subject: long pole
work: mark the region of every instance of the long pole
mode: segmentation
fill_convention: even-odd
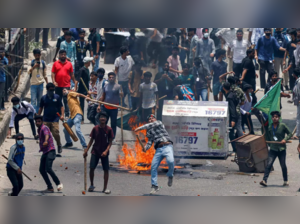
[[[121,107],[121,137],[122,147],[124,145],[123,130],[123,110]],[[122,106],[123,104],[123,97],[120,97],[120,102]],[[120,89],[123,96],[123,91],[121,86]]]
[[[22,170],[22,174],[31,181],[32,181],[31,177],[30,179]],[[7,160],[9,159],[4,155],[1,156]]]
[[[84,161],[84,189],[86,192],[87,188],[87,160],[85,156]]]

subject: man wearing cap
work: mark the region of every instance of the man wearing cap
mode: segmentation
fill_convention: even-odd
[[[18,196],[23,187],[22,167],[25,155],[24,137],[23,133],[19,133],[15,136],[16,142],[10,149],[10,151],[8,157],[8,161],[6,167],[7,171],[7,175],[13,187],[12,192],[8,193],[8,196]]]
[[[156,150],[155,154],[152,161],[151,168],[151,177],[152,189],[150,194],[155,194],[159,189],[157,182],[157,170],[162,160],[163,160],[165,157],[169,168],[167,173],[168,179],[168,186],[171,187],[173,182],[174,164],[173,142],[172,141],[162,122],[155,119],[157,118],[152,114],[147,117],[149,123],[142,126],[136,129],[135,128],[135,132],[142,130],[147,130],[147,135],[148,141],[145,147],[144,153],[151,148],[153,143]]]
[[[84,95],[87,95],[88,93],[86,89],[89,85],[90,79],[90,74],[89,70],[90,64],[93,60],[93,58],[91,57],[86,57],[83,59],[84,65],[81,69],[80,67],[80,69],[76,76],[76,79],[79,84],[78,91],[78,93],[80,93]],[[80,106],[83,113],[82,125],[84,122],[84,112],[85,98],[80,98]],[[83,81],[85,83],[82,83],[82,79]]]
[[[107,189],[108,180],[109,176],[109,151],[111,147],[114,136],[113,129],[106,125],[108,117],[105,112],[101,112],[99,115],[100,124],[95,126],[92,130],[90,137],[90,141],[87,147],[84,151],[83,157],[86,158],[88,154],[89,149],[92,145],[94,143],[92,150],[91,158],[90,163],[90,177],[91,185],[88,190],[89,192],[93,192],[95,188],[94,183],[94,172],[97,166],[100,159],[104,173],[104,187],[102,192],[110,195],[111,191]]]
[[[280,47],[280,46],[275,38],[271,36],[271,28],[264,28],[265,36],[263,36],[259,38],[255,47],[255,59],[259,61],[258,62],[260,65],[260,78],[261,88],[265,88],[266,84],[265,74],[267,69],[268,75],[268,82],[270,79],[270,75],[272,70],[274,70],[273,61],[274,57],[273,59],[274,51],[276,50],[285,51],[285,48]]]

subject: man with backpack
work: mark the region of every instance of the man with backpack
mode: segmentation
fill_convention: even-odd
[[[43,88],[44,81],[45,79],[47,85],[48,83],[47,74],[47,70],[46,66],[45,61],[41,60],[41,50],[39,49],[34,49],[33,52],[35,59],[31,61],[31,69],[27,72],[30,76],[31,92],[31,103],[37,112],[39,109],[40,105],[40,101],[42,97],[43,93]]]
[[[11,130],[14,126],[17,134],[19,133],[19,121],[25,118],[25,117],[29,120],[32,132],[35,139],[37,140],[39,137],[36,133],[36,132],[33,115],[37,113],[36,112],[33,106],[29,103],[25,101],[21,101],[18,97],[13,97],[11,100],[12,104],[13,102],[13,107],[12,111],[11,118],[9,126],[8,137],[11,137]]]
[[[96,28],[90,28],[90,34],[88,38],[88,40],[91,45],[93,50],[93,54],[95,63],[93,71],[97,71],[99,67],[100,57],[100,52],[103,52],[105,49],[105,42],[102,41],[102,46],[100,45],[101,43],[101,36],[100,34],[96,32]]]

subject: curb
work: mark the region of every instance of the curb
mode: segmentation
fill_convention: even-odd
[[[27,75],[27,71],[30,65],[30,61],[29,59],[26,66],[26,61],[24,64],[24,68],[22,72],[19,86],[15,93],[18,97],[24,99],[30,89],[30,77],[31,76]],[[7,110],[1,122],[0,123],[0,147],[5,140],[9,127],[9,125],[11,116],[12,106],[10,102]],[[48,49],[42,51],[41,54],[41,58],[48,64],[52,62],[53,57],[56,50],[56,48],[46,48]],[[9,103],[12,96],[13,95],[10,95],[8,101],[9,99]]]

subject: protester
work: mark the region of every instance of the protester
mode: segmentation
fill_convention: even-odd
[[[83,61],[84,62],[84,66],[81,68],[77,74],[76,79],[79,84],[78,89],[78,93],[82,94],[86,96],[88,93],[86,89],[89,85],[90,79],[90,72],[89,70],[90,64],[93,60],[93,58],[91,57],[85,57]],[[80,106],[83,113],[82,120],[82,125],[84,122],[84,112],[85,98],[80,98]]]
[[[69,31],[69,28],[62,28],[62,31],[64,34],[58,38],[56,46],[56,50],[53,60],[54,63],[56,60],[57,53],[59,52],[60,48],[61,42],[65,41],[65,32]],[[76,40],[72,37],[71,40],[74,41]]]
[[[258,78],[258,76],[255,72],[255,67],[253,63],[254,55],[254,50],[252,49],[248,49],[247,52],[247,57],[245,57],[242,61],[241,66],[243,70],[242,73],[240,80],[245,82],[251,85],[253,90],[254,91],[256,90],[256,78]],[[257,102],[257,98],[255,94],[256,93],[253,92],[251,95],[253,99],[253,104],[256,104]]]
[[[272,111],[271,113],[272,119],[273,125],[272,123],[272,128],[269,128],[266,134],[266,140],[269,141],[277,142],[280,144],[270,144],[270,147],[268,161],[267,165],[265,169],[265,173],[263,179],[260,183],[261,186],[267,187],[267,180],[268,178],[274,163],[277,157],[278,157],[282,171],[284,181],[283,186],[289,186],[288,179],[288,174],[286,164],[286,143],[292,136],[292,134],[286,124],[285,124],[279,121],[281,116],[280,112],[276,111]]]
[[[87,57],[87,51],[89,51],[91,57],[93,58],[93,50],[91,45],[88,41],[84,40],[85,35],[85,31],[84,30],[80,30],[79,33],[79,40],[78,38],[75,42],[77,55],[77,60],[75,66],[75,70],[76,72],[80,70],[84,65],[84,58]]]
[[[83,28],[70,28],[70,30],[69,30],[72,34],[72,36],[74,39],[76,41],[80,39],[80,32],[85,30],[81,29]]]
[[[220,28],[212,28],[212,31],[210,33],[210,38],[214,41],[215,47],[216,52],[217,50],[222,49],[222,42],[220,38],[216,36],[216,33],[222,29]]]
[[[141,46],[140,40],[136,37],[135,32],[136,34],[135,28],[133,28],[129,30],[130,36],[126,38],[123,42],[123,46],[126,46],[128,49],[132,58],[137,58],[141,60],[142,61],[144,61],[143,50],[142,52],[140,44]]]
[[[226,51],[222,49],[218,49],[220,50],[216,53],[217,60],[212,63],[211,68],[211,75],[213,78],[213,90],[214,100],[217,101],[223,101],[223,99],[222,86],[226,79],[226,77],[228,74],[232,74],[234,72],[227,72],[227,63],[223,61],[223,59],[226,55]]]
[[[117,75],[118,80],[118,84],[122,87],[122,90],[124,94],[124,96],[122,99],[122,105],[123,107],[127,107],[127,106],[124,101],[125,101],[125,96],[128,95],[128,107],[131,108],[132,108],[131,101],[131,99],[128,85],[129,75],[133,65],[134,65],[134,62],[132,58],[129,54],[129,51],[127,47],[122,46],[120,49],[120,56],[117,58],[116,59],[114,64],[115,68],[115,72]]]
[[[293,78],[297,79],[296,80],[293,90],[293,102],[296,107],[297,105],[297,118],[296,123],[297,125],[296,138],[300,139],[300,69],[298,66],[294,71]],[[298,148],[299,154],[300,152],[300,140],[299,143]]]
[[[265,73],[267,69],[269,76],[267,80],[270,80],[270,75],[272,70],[274,70],[273,61],[273,55],[275,50],[285,51],[285,49],[281,47],[280,46],[277,41],[274,37],[271,37],[271,28],[264,28],[265,36],[263,36],[259,38],[255,47],[255,59],[259,61],[258,62],[260,65],[260,78],[261,88],[265,88],[266,84]]]
[[[116,80],[116,74],[112,72],[111,72],[109,73],[108,74],[108,84],[105,85],[103,89],[103,93],[101,99],[100,97],[100,101],[111,104],[118,105],[120,104],[120,97],[123,97],[123,93],[120,90],[121,86],[115,82]],[[98,115],[97,113],[96,119],[100,120],[99,119],[100,113],[101,111],[106,112],[106,113],[111,121],[111,127],[115,137],[116,135],[117,118],[118,112],[118,108],[113,106],[109,106],[104,104],[100,107],[100,103],[97,109]],[[108,119],[107,118],[106,124],[108,123]],[[115,141],[112,142],[115,143]]]
[[[42,191],[42,193],[54,193],[54,189],[50,180],[49,179],[48,174],[49,174],[57,186],[57,191],[62,191],[63,187],[63,185],[58,178],[52,168],[53,163],[56,157],[55,148],[50,130],[47,126],[43,124],[43,117],[38,115],[35,118],[36,126],[38,127],[39,139],[39,144],[40,148],[39,152],[42,152],[43,154],[41,157],[39,170],[47,186],[46,190]]]
[[[283,66],[285,64],[284,57],[286,51],[275,50],[274,53],[274,69],[279,75],[280,73],[280,68],[282,73],[284,71]],[[274,32],[274,37],[277,41],[280,47],[282,47],[286,49],[289,41],[287,37],[283,33],[283,28],[276,28],[276,32]],[[283,84],[286,90],[289,90],[288,84],[289,82],[289,74],[287,73],[283,73]],[[278,76],[281,77],[281,75]]]
[[[265,35],[264,32],[264,28],[250,28],[249,31],[248,41],[251,42],[252,46],[252,49],[255,49],[255,47],[257,44],[259,38]],[[255,70],[259,70],[259,67],[257,62],[255,58],[254,57],[255,65]]]
[[[195,51],[192,50],[196,49],[198,42],[198,36],[196,34],[196,28],[188,28],[188,37],[191,38],[190,43],[190,47],[189,62],[191,66],[193,65],[194,57],[195,57],[194,54],[195,56]]]
[[[178,78],[177,77],[174,81],[174,86],[175,86],[173,90],[173,97],[175,100],[190,101],[195,101],[195,95],[193,91],[192,91],[190,87],[183,85],[183,83],[182,79]]]
[[[94,70],[96,72],[98,70],[100,62],[100,46],[101,38],[100,34],[96,32],[96,28],[91,28],[89,29],[90,33],[88,39],[88,40],[91,45],[93,51],[94,61],[95,61]]]
[[[245,96],[245,100],[243,106],[242,104],[240,108],[242,119],[242,128],[244,132],[244,126],[246,124],[249,130],[249,134],[254,134],[254,130],[250,112],[252,107],[252,97],[253,89],[251,85],[247,84],[246,84],[243,89]]]
[[[251,45],[248,41],[243,39],[243,31],[239,29],[236,33],[236,39],[233,40],[229,43],[228,48],[228,53],[227,51],[228,58],[231,58],[232,57],[233,64],[232,69],[236,77],[240,78],[242,74],[243,70],[242,64],[242,60],[246,57],[246,52],[247,50]],[[231,56],[231,51],[233,51],[233,56]],[[229,66],[229,71],[231,71]]]
[[[163,39],[161,45],[159,49],[158,56],[158,62],[157,60],[158,68],[158,72],[162,72],[164,71],[164,67],[165,63],[169,57],[172,53],[172,48],[173,50],[172,43],[172,42],[170,38],[168,37],[164,38]]]
[[[192,74],[194,76],[196,92],[199,102],[200,100],[200,95],[202,99],[202,101],[208,101],[208,87],[210,90],[210,85],[211,77],[207,69],[205,68],[204,67],[201,58],[197,57],[194,60],[194,65],[191,69],[190,74]]]
[[[74,41],[72,41],[72,33],[70,31],[66,31],[64,37],[65,35],[65,41],[62,41],[60,47],[61,50],[65,50],[66,52],[67,60],[71,62],[73,67],[74,72],[75,74],[75,63],[77,59],[77,56],[76,45]]]
[[[199,39],[197,43],[196,56],[201,58],[202,61],[205,68],[210,71],[211,69],[212,59],[215,55],[215,47],[214,42],[213,40],[209,38],[209,29],[207,28],[203,28],[202,33],[203,31],[203,38]]]
[[[55,86],[55,93],[59,95],[61,100],[63,100],[65,111],[65,116],[67,120],[69,116],[69,109],[67,101],[67,98],[63,96],[63,88],[70,89],[71,84],[70,80],[72,79],[74,83],[76,83],[75,87],[75,91],[77,91],[77,82],[74,75],[73,68],[71,62],[67,61],[66,58],[66,51],[64,50],[60,50],[59,55],[59,60],[55,62],[54,63],[52,69],[52,81]]]
[[[157,85],[153,82],[151,82],[152,75],[150,72],[146,72],[145,74],[144,72],[144,81],[139,87],[139,91],[141,95],[140,98],[140,103],[139,108],[142,107],[142,119],[143,121],[147,121],[148,120],[147,118],[150,114],[154,113],[155,109],[157,109],[159,108],[158,97],[158,90]]]
[[[8,137],[11,137],[11,130],[14,126],[17,135],[19,132],[19,121],[25,118],[26,117],[29,121],[31,127],[32,133],[35,139],[38,139],[38,135],[36,135],[36,131],[33,117],[36,112],[33,106],[29,103],[25,101],[21,101],[18,97],[13,97],[11,100],[11,101],[13,105],[11,116],[10,125],[9,123]]]
[[[47,94],[45,95],[41,98],[40,107],[37,115],[41,115],[44,109],[43,119],[44,125],[46,125],[50,130],[57,144],[57,150],[59,154],[56,156],[60,156],[60,153],[62,153],[62,147],[59,130],[59,119],[63,120],[64,118],[64,108],[61,100],[59,95],[58,94],[54,94],[55,89],[55,85],[52,83],[48,83],[46,86]],[[59,113],[61,117],[59,117],[57,113]]]
[[[40,105],[40,101],[43,94],[43,87],[44,79],[48,84],[47,73],[47,69],[46,65],[44,61],[40,59],[41,55],[41,53],[40,49],[34,49],[33,52],[35,59],[31,61],[31,69],[29,69],[28,74],[30,75],[31,93],[31,103],[37,112],[39,109]]]
[[[174,74],[176,78],[180,75],[178,74],[183,72],[181,71],[179,71],[180,59],[179,54],[178,56],[179,52],[179,48],[176,46],[172,48],[172,55],[169,56],[167,60],[169,63],[169,68],[170,72],[172,72]]]
[[[5,92],[6,75],[5,73],[6,69],[6,67],[5,67],[8,63],[8,61],[4,59],[4,57],[1,53],[0,56],[0,106],[2,110],[2,102],[4,98]]]
[[[23,183],[22,168],[24,160],[25,155],[24,136],[22,133],[19,133],[15,136],[16,142],[14,145],[10,147],[10,149],[8,157],[8,161],[6,167],[7,171],[7,175],[13,187],[12,192],[8,192],[8,196],[18,196],[21,191],[23,187]]]
[[[90,77],[89,90],[88,94],[88,98],[86,99],[88,102],[87,116],[88,120],[89,120],[95,125],[96,125],[95,116],[96,118],[98,104],[89,100],[90,99],[96,100],[97,98],[97,91],[98,93],[97,86],[97,79],[98,77],[96,72],[91,72]]]
[[[81,131],[81,122],[83,118],[83,113],[81,109],[78,97],[81,97],[86,98],[86,96],[82,94],[71,91],[70,91],[66,88],[64,88],[63,91],[64,96],[67,97],[68,105],[70,109],[70,117],[67,121],[66,123],[68,124],[71,129],[74,124],[77,136],[78,137],[83,148],[84,149],[87,147],[86,142],[84,136]],[[66,144],[62,147],[66,148],[74,146],[73,145],[71,138],[69,134],[66,129],[64,129],[64,133],[66,141]]]
[[[184,28],[181,32],[181,36],[180,41],[181,41],[180,45],[178,45],[179,50],[180,48],[180,55],[179,53],[180,59],[181,64],[184,64],[187,58],[187,63],[191,64],[190,63],[189,61],[190,47],[190,42],[186,32]]]
[[[300,67],[300,38],[295,41],[297,44],[295,50],[294,49],[288,68],[283,72],[286,73],[288,71],[293,71],[298,67]]]
[[[106,188],[107,187],[109,176],[109,151],[112,145],[112,141],[114,138],[114,134],[111,128],[107,124],[108,117],[105,112],[101,112],[99,118],[100,124],[95,126],[92,130],[90,136],[90,140],[88,145],[84,152],[83,157],[86,158],[89,150],[93,143],[94,143],[92,150],[90,164],[90,178],[91,184],[88,190],[89,192],[93,192],[95,188],[94,183],[94,173],[100,159],[104,173],[104,185],[102,193],[109,194],[112,192]]]
[[[145,71],[142,70],[142,61],[138,59],[136,59],[135,63],[132,68],[132,70],[129,75],[128,83],[128,87],[130,94],[132,105],[132,110],[136,110],[137,109],[139,105],[140,97],[139,87],[142,82],[143,82],[144,76]]]
[[[159,101],[159,106],[157,110],[157,118],[160,120],[162,120],[162,114],[163,104],[164,100],[172,100],[173,98],[173,92],[174,84],[173,82],[175,78],[175,76],[173,73],[169,72],[169,62],[165,62],[164,68],[164,72],[160,72],[156,74],[154,82],[157,86],[158,90],[158,97],[160,98],[166,96],[164,99],[160,100]]]
[[[171,187],[173,183],[174,163],[174,159],[173,144],[168,133],[165,128],[162,122],[157,120],[156,119],[155,115],[151,114],[147,117],[148,122],[149,123],[135,129],[135,132],[142,130],[147,130],[147,135],[148,141],[145,147],[145,152],[152,147],[154,142],[154,147],[156,151],[153,158],[151,168],[151,179],[152,189],[150,194],[155,194],[159,189],[157,181],[157,170],[163,158],[166,158],[167,163],[169,168],[167,173],[168,179],[168,186]]]
[[[229,134],[229,137],[231,141],[235,139],[236,137],[235,130],[237,130],[236,125],[238,123],[239,117],[238,113],[236,108],[239,103],[239,101],[235,93],[233,91],[232,93],[231,87],[229,82],[225,82],[223,85],[223,90],[225,93],[226,101],[228,102],[229,116],[229,127],[231,127]],[[233,152],[236,152],[236,149],[235,142],[230,143],[232,144]]]

